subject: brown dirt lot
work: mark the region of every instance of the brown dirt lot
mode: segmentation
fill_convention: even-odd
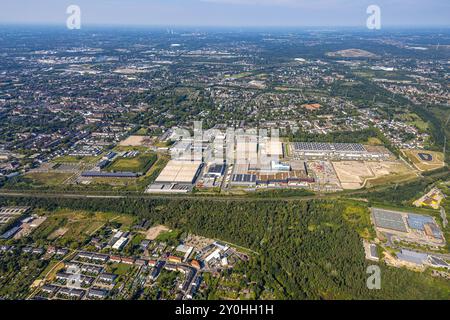
[[[151,141],[150,137],[142,136],[129,136],[124,140],[119,143],[120,146],[147,146],[151,145]]]
[[[368,187],[394,181],[404,181],[412,178],[416,176],[415,173],[400,161],[341,161],[337,162],[332,162],[343,189],[358,189],[368,185]]]
[[[147,231],[146,235],[146,239],[149,240],[154,240],[163,232],[169,231],[169,228],[166,227],[162,225],[160,225],[152,227]]]

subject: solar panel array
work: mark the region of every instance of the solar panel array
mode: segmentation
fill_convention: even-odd
[[[308,142],[294,142],[293,147],[295,151],[317,151],[340,152],[368,152],[362,144],[350,143],[330,143]]]
[[[410,228],[424,231],[424,225],[428,223],[430,224],[434,224],[434,220],[431,217],[427,216],[420,215],[414,214],[408,214],[408,219],[407,217],[408,224]]]
[[[85,171],[87,172],[82,172],[82,177],[96,177],[115,178],[134,178],[138,176],[139,176],[139,174],[131,172],[112,172],[94,171]]]
[[[450,266],[447,262],[443,260],[438,257],[434,256],[429,256],[429,260],[432,265],[440,267],[450,267]]]
[[[400,253],[397,254],[397,258],[401,260],[409,262],[420,265],[424,263],[427,259],[429,255],[425,254],[408,250],[402,249]]]
[[[210,166],[208,172],[209,173],[223,174],[225,170],[225,165],[212,165],[214,166]]]
[[[370,252],[372,257],[378,257],[378,253],[376,245],[372,245],[374,244],[370,245]]]
[[[250,174],[233,174],[232,177],[232,182],[256,182],[256,175]]]
[[[426,225],[429,229],[428,230],[432,233],[435,238],[442,238],[441,232],[439,228],[434,221],[432,217],[415,214],[408,214],[408,216],[407,221],[410,228],[427,232],[426,227]]]
[[[405,224],[401,214],[394,212],[381,209],[373,209],[373,216],[375,224],[378,227],[404,232],[408,232],[407,231]]]

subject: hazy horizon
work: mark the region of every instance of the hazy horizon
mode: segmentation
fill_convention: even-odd
[[[65,11],[69,5],[78,5],[81,9],[82,24],[86,26],[132,26],[143,27],[147,26],[176,27],[235,27],[239,28],[266,27],[286,28],[311,27],[365,27],[368,15],[366,11],[367,7],[374,4],[380,6],[382,27],[449,27],[450,2],[446,0],[430,0],[426,2],[419,0],[307,0],[126,0],[98,0],[94,1],[82,0],[18,0],[12,1],[0,0],[0,24],[65,25],[68,15]]]

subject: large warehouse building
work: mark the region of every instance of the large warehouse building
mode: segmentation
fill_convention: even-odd
[[[200,172],[201,167],[202,163],[199,161],[189,161],[171,160],[162,171],[158,177],[155,181],[155,183],[166,184],[176,183],[181,184],[194,184]]]
[[[293,142],[291,145],[291,151],[295,158],[302,159],[316,159],[359,160],[377,160],[384,159],[390,156],[389,151],[373,150],[368,150],[364,145],[355,143],[328,143],[306,142]]]

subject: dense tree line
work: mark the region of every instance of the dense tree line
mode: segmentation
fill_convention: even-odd
[[[48,264],[48,260],[42,260],[29,254],[25,254],[15,251],[16,252],[0,253],[0,298],[7,299],[24,299],[29,292],[29,288],[35,279],[45,268]]]
[[[189,232],[234,243],[257,252],[250,260],[241,266],[254,284],[257,294],[269,289],[275,297],[282,299],[385,298],[436,298],[449,297],[449,289],[448,282],[422,274],[381,266],[383,277],[382,290],[370,290],[366,288],[367,266],[360,238],[354,227],[342,216],[348,203],[337,201],[279,201],[275,200],[259,201],[213,201],[209,200],[125,199],[73,199],[17,198],[10,203],[25,204],[52,210],[64,207],[97,211],[112,211],[137,215],[154,223],[160,223]],[[0,203],[7,201],[0,198]]]
[[[291,141],[314,142],[342,143],[366,143],[369,138],[378,136],[376,131],[373,129],[365,129],[358,131],[339,131],[331,132],[325,135],[320,133],[315,134],[302,131],[299,131],[294,134],[291,133],[289,137]]]
[[[375,202],[383,202],[389,204],[403,204],[408,202],[421,196],[426,188],[440,180],[444,181],[450,178],[450,172],[447,167],[440,169],[433,172],[423,174],[423,178],[407,183],[401,185],[397,185],[386,188],[380,191],[368,192],[364,197]],[[438,179],[433,175],[439,175]]]

